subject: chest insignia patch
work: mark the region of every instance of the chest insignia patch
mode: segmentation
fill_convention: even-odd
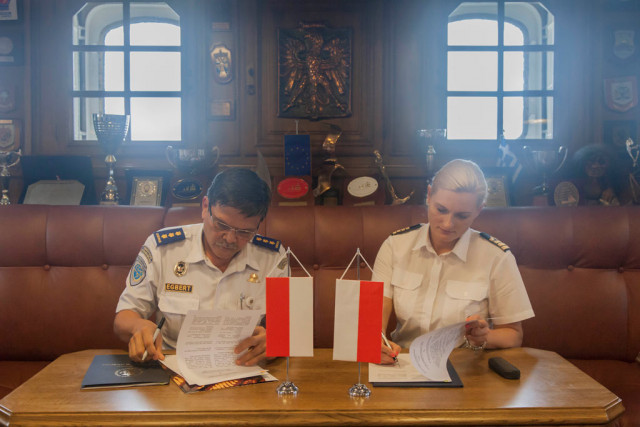
[[[186,274],[187,270],[187,266],[185,262],[184,261],[180,261],[175,265],[174,270],[174,274],[178,277],[182,277]]]
[[[482,232],[480,233],[479,233],[481,237],[485,239],[491,243],[497,246],[502,250],[505,252],[510,251],[510,247],[498,239],[486,233]]]
[[[182,228],[174,228],[155,232],[154,237],[158,246],[161,246],[170,243],[180,241],[185,239],[185,235]]]
[[[165,283],[165,291],[170,292],[192,293],[193,289],[193,285],[183,284]]]
[[[141,256],[137,256],[136,260],[130,271],[129,280],[131,286],[136,286],[142,282],[146,276],[147,265],[144,260]]]
[[[147,246],[142,246],[140,253],[146,258],[148,263],[151,264],[153,260],[153,258],[152,254],[150,250]]]

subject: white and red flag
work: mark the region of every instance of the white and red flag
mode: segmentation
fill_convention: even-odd
[[[313,356],[313,277],[266,277],[266,357]]]
[[[355,361],[373,363],[381,363],[381,342],[383,295],[383,282],[338,279],[336,282],[333,360]]]

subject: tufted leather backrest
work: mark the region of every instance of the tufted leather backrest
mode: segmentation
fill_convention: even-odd
[[[0,360],[51,360],[61,354],[88,348],[125,348],[113,335],[112,324],[116,305],[130,267],[146,237],[158,228],[200,222],[200,208],[175,208],[112,206],[58,206],[12,205],[0,209]],[[537,317],[524,322],[525,336],[524,345],[556,351],[567,358],[605,358],[631,361],[640,351],[640,207],[604,207],[548,208],[524,207],[484,210],[472,227],[489,233],[509,244],[517,260]],[[314,278],[314,342],[317,347],[332,347],[335,279],[340,277],[358,247],[372,267],[380,244],[392,231],[427,220],[425,207],[420,206],[334,207],[312,206],[308,207],[273,207],[259,229],[261,233],[280,240],[291,249]],[[360,278],[370,279],[369,269],[362,263],[359,268]],[[352,265],[345,277],[357,278],[358,266]],[[304,275],[300,267],[293,267],[293,275]]]

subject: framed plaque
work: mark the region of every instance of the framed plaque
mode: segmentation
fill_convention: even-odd
[[[162,170],[150,170],[128,169],[125,172],[128,190],[126,199],[130,205],[143,206],[164,206],[171,177],[171,172]]]
[[[314,204],[313,194],[311,190],[311,176],[305,176],[300,177],[290,176],[280,176],[275,178],[275,191],[272,198],[272,204],[278,206],[306,206]]]
[[[487,198],[485,206],[488,207],[506,207],[510,205],[509,200],[507,180],[507,176],[486,176],[487,186]]]
[[[361,176],[351,179],[345,180],[345,187],[343,193],[343,205],[350,206],[384,205],[386,196],[384,186],[379,178],[375,176]]]
[[[14,119],[8,119],[4,120],[0,120],[0,151],[13,151],[17,150],[20,146],[20,122]]]
[[[132,188],[130,201],[130,205],[143,206],[160,206],[161,204],[163,181],[163,177],[134,177],[132,181]]]

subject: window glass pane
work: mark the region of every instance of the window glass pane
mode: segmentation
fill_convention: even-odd
[[[504,81],[504,90],[553,90],[553,52],[528,52],[516,51],[516,52],[504,52],[504,67],[503,71]]]
[[[180,46],[180,19],[178,14],[169,6],[163,2],[157,2],[153,3],[131,3],[131,8],[130,10],[132,23],[130,33],[130,39],[131,45],[164,46]]]
[[[131,52],[131,59],[130,78],[131,90],[140,91],[180,91],[181,81],[180,52]]]
[[[497,90],[497,52],[448,52],[448,72],[447,89],[453,91],[493,91]]]
[[[554,16],[547,10],[545,6],[538,2],[505,2],[505,45],[554,45]],[[513,28],[507,28],[517,26],[525,37],[522,41],[515,38],[508,37],[508,34],[512,32]]]
[[[179,97],[171,98],[140,98],[131,98],[131,138],[138,141],[145,140],[172,141],[177,141],[181,139],[181,101]]]
[[[124,57],[122,52],[73,52],[73,90],[93,90],[124,91],[124,66],[123,61]]]
[[[504,111],[505,137],[509,139],[519,138],[528,139],[553,139],[553,97],[504,97]],[[517,126],[518,114],[520,114],[519,119],[522,123],[522,131],[520,136],[515,136],[517,133]],[[512,126],[509,134],[507,134],[507,121]]]
[[[123,45],[123,31],[122,27],[123,15],[123,8],[122,3],[106,3],[88,2],[72,17],[72,39],[74,45],[105,45],[105,34],[113,28],[119,27],[114,32],[115,39],[111,43],[114,45]]]
[[[497,98],[491,97],[448,97],[447,102],[447,139],[497,139]]]
[[[496,46],[498,41],[497,26],[497,21],[488,19],[465,19],[448,23],[448,42],[449,46],[457,46],[461,45],[476,46]]]
[[[525,53],[521,51],[514,52],[504,52],[503,60],[504,64],[503,71],[503,82],[504,90],[517,91],[521,91],[525,89],[524,84],[524,63]]]
[[[503,105],[503,121],[504,135],[505,139],[517,139],[521,137],[523,132],[523,124],[524,104],[523,97],[505,97]]]
[[[93,125],[93,113],[117,114],[124,115],[124,99],[113,97],[102,98],[88,97],[74,97],[73,101],[74,121],[74,140],[88,140],[95,141],[96,137]]]

